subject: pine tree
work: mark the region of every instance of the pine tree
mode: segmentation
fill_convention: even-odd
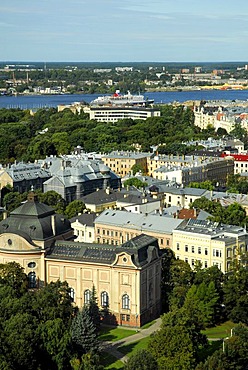
[[[82,310],[80,310],[74,318],[72,322],[71,329],[71,336],[73,345],[79,357],[87,353],[94,352],[94,353],[98,352],[99,348],[99,344],[97,336],[96,328],[92,320],[89,309],[86,305]]]
[[[99,308],[97,303],[96,290],[94,285],[93,285],[90,299],[88,307],[89,313],[92,320],[95,326],[97,331],[99,331],[100,327],[100,322],[101,318]]]

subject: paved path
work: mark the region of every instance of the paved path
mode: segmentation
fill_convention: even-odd
[[[115,357],[124,363],[128,360],[128,357],[119,351],[118,348],[126,344],[129,344],[140,340],[146,337],[151,335],[154,332],[160,328],[161,322],[161,318],[158,318],[155,323],[148,328],[146,329],[141,329],[135,334],[117,341],[113,342],[107,341],[102,343],[102,349]]]

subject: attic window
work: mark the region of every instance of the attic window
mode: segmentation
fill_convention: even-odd
[[[114,213],[111,215],[114,216],[116,214]]]

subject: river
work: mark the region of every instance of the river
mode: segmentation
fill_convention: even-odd
[[[7,108],[34,109],[48,107],[56,107],[61,104],[70,104],[74,102],[86,102],[88,103],[100,95],[98,94],[66,94],[62,95],[29,95],[7,96],[0,96],[0,108]],[[248,90],[196,90],[194,91],[182,91],[160,92],[156,92],[144,93],[145,98],[154,99],[154,102],[158,104],[160,103],[183,102],[191,100],[237,100],[248,101]]]

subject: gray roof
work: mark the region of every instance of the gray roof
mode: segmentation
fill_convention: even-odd
[[[175,229],[180,230],[185,232],[201,234],[202,235],[208,235],[212,237],[217,239],[221,238],[221,240],[233,242],[237,236],[243,236],[243,235],[247,236],[246,230],[242,227],[233,225],[222,224],[217,222],[213,222],[208,220],[197,220],[191,219],[184,222]]]
[[[117,226],[124,228],[127,228],[140,230],[145,233],[146,232],[156,232],[160,233],[171,234],[174,229],[183,222],[183,220],[168,218],[170,217],[159,217],[153,214],[140,214],[128,212],[117,210],[105,210],[95,219],[95,224],[103,224]]]
[[[70,219],[71,224],[72,223],[77,221],[81,223],[83,225],[85,225],[93,227],[94,225],[95,218],[97,217],[95,213],[84,213],[80,215],[78,215]]]
[[[55,245],[48,253],[46,257],[48,259],[54,259],[75,261],[87,263],[97,263],[110,265],[113,264],[118,254],[124,252],[132,256],[133,263],[138,267],[140,267],[148,263],[148,259],[152,257],[154,258],[153,250],[157,250],[156,257],[160,255],[157,239],[146,235],[142,234],[125,243],[120,246],[105,245],[99,244],[84,243],[64,241],[56,241]]]
[[[31,237],[32,240],[46,240],[65,233],[72,230],[70,223],[63,215],[56,214],[54,210],[50,207],[44,204],[37,201],[37,197],[31,192],[29,195],[28,201],[10,213],[10,216],[0,222],[0,233],[12,233],[17,234],[25,237],[28,241]],[[55,235],[53,234],[55,229]]]
[[[12,178],[14,182],[17,182],[26,180],[30,180],[40,178],[48,178],[51,176],[49,172],[41,167],[39,164],[27,163],[20,162],[16,164],[13,164],[8,168],[5,169],[5,172]]]

